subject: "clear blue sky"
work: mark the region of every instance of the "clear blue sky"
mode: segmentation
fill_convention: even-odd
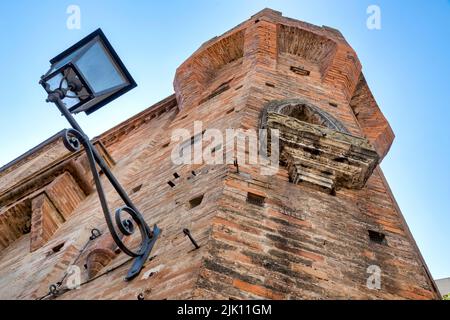
[[[176,67],[205,41],[231,28],[266,6],[281,11],[284,15],[316,24],[332,26],[340,30],[359,55],[368,82],[382,110],[390,122],[396,134],[396,140],[382,167],[415,238],[435,278],[450,277],[450,200],[450,61],[450,0],[419,1],[365,0],[330,1],[293,0],[289,1],[225,0],[184,1],[104,0],[40,1],[6,0],[0,2],[0,38],[2,42],[0,53],[0,165],[5,164],[68,125],[53,106],[44,102],[46,96],[38,83],[39,77],[47,71],[48,60],[98,27],[102,28],[139,84],[138,88],[88,117],[79,114],[78,119],[89,135],[94,136],[173,93],[172,81]],[[366,26],[366,9],[371,3],[381,7],[381,30],[368,30]],[[72,3],[81,8],[81,30],[70,30],[66,28],[67,8]]]

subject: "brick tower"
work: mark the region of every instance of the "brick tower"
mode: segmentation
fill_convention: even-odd
[[[265,9],[226,33],[205,43],[177,69],[174,82],[175,94],[97,137],[94,143],[149,223],[157,223],[163,230],[150,259],[139,276],[130,282],[122,280],[130,266],[130,259],[116,247],[108,232],[83,152],[73,154],[66,150],[58,134],[2,168],[0,174],[0,298],[45,299],[194,299],[439,299],[438,292],[379,166],[395,136],[367,86],[356,54],[338,31],[328,27],[319,27],[284,17],[279,12]],[[171,140],[171,131],[182,128],[190,130],[192,136],[183,145],[194,148],[204,132],[194,133],[194,121],[201,121],[203,129],[217,129],[221,132],[231,129],[278,129],[280,168],[274,175],[261,174],[262,164],[233,163],[217,164],[175,164],[171,158],[176,142]],[[203,149],[215,154],[228,155],[227,141],[220,143],[203,143]],[[64,275],[69,266],[77,266],[81,284],[79,290],[69,290],[68,283],[77,272]],[[107,186],[107,196],[112,209],[121,205],[120,198]],[[196,249],[184,232],[187,228],[200,248]],[[90,240],[93,227],[103,234],[98,238]],[[58,288],[49,293],[52,283]]]

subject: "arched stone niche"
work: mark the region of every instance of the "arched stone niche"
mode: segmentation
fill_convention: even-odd
[[[287,99],[285,100],[276,100],[267,104],[263,111],[261,118],[260,125],[263,129],[267,123],[267,119],[268,113],[277,113],[298,119],[298,120],[327,127],[333,130],[349,134],[349,132],[343,124],[328,113],[314,105],[305,99]]]
[[[278,130],[280,146],[280,162],[287,167],[291,182],[298,184],[305,184],[327,192],[333,194],[340,188],[357,189],[362,189],[379,161],[379,157],[374,148],[367,139],[351,135],[342,123],[326,112],[303,99],[288,99],[290,100],[272,101],[263,109],[260,119],[260,128]],[[270,137],[275,132],[269,132]]]

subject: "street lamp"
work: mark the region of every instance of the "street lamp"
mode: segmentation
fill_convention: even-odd
[[[63,131],[62,136],[65,145],[71,152],[78,152],[83,146],[86,152],[106,222],[112,237],[120,249],[128,255],[134,258],[133,264],[124,280],[130,280],[138,275],[147,260],[161,230],[156,225],[151,229],[111,171],[95,147],[76,121],[72,114],[83,112],[90,114],[137,86],[135,82],[101,30],[99,29],[94,32],[51,60],[50,70],[41,78],[40,83],[48,94],[47,102],[54,103],[73,128]],[[97,164],[121,198],[125,205],[115,211],[115,217],[113,221],[96,166]],[[122,242],[122,237],[133,235],[136,224],[139,229],[142,240],[139,249],[130,249]],[[123,213],[129,215],[126,219],[122,218]]]

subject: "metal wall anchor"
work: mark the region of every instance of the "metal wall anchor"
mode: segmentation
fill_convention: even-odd
[[[235,166],[237,171],[235,171],[239,174],[240,173],[239,168],[238,160],[236,158],[234,161],[234,166]]]
[[[183,229],[183,233],[187,236],[195,247],[195,249],[199,249],[200,247],[192,236],[189,229]]]

